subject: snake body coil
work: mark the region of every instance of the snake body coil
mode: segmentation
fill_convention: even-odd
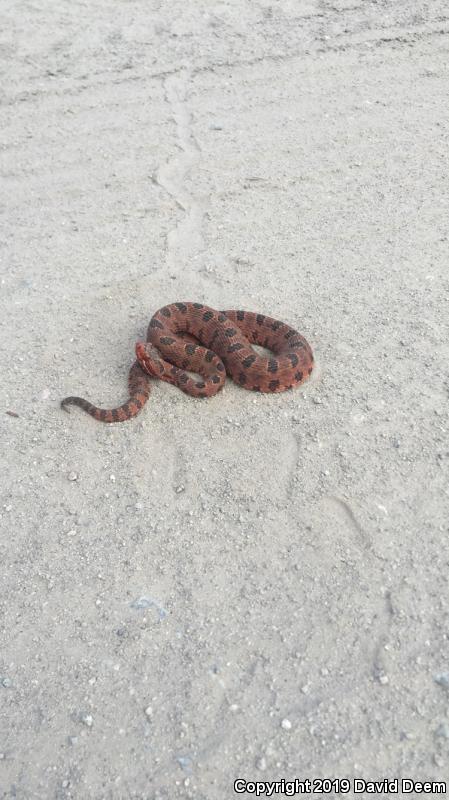
[[[112,409],[102,409],[79,397],[66,397],[60,404],[65,410],[68,405],[78,405],[97,420],[109,423],[125,421],[138,414],[148,399],[150,388],[150,376],[175,384],[189,395],[204,398],[213,396],[223,387],[227,373],[239,386],[255,391],[271,393],[284,391],[302,383],[312,372],[314,359],[310,346],[303,336],[284,323],[261,314],[238,310],[218,311],[200,303],[178,302],[162,308],[154,314],[147,331],[147,341],[136,343],[137,361],[132,365],[129,375],[129,399],[119,407]],[[252,347],[252,343],[267,348],[273,352],[273,357],[260,356]],[[197,373],[193,378],[188,372]]]

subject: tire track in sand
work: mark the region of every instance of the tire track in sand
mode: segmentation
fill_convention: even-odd
[[[165,97],[171,109],[177,132],[177,140],[178,152],[158,169],[155,180],[173,199],[184,214],[167,236],[166,259],[166,266],[175,273],[180,266],[199,253],[203,247],[202,227],[204,212],[201,204],[195,196],[189,192],[186,186],[186,179],[200,160],[201,151],[192,131],[191,116],[186,101],[188,90],[188,74],[182,73],[168,76],[164,81]]]

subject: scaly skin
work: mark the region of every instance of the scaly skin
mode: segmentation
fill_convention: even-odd
[[[148,327],[147,341],[136,343],[137,360],[132,366],[129,375],[129,399],[117,408],[108,410],[102,409],[79,397],[67,397],[60,404],[66,411],[68,405],[78,405],[97,420],[109,423],[124,421],[138,414],[147,400],[150,392],[149,376],[159,378],[176,385],[189,395],[205,398],[215,395],[224,385],[226,373],[237,383],[247,389],[270,393],[284,391],[300,384],[312,373],[314,359],[310,346],[302,336],[286,324],[263,315],[250,312],[230,310],[221,312],[199,303],[181,302],[164,307],[155,313]],[[275,357],[258,356],[250,344],[260,345],[271,350]],[[185,370],[200,374],[200,378],[192,378]]]
[[[61,407],[68,412],[67,405],[77,405],[89,414],[99,421],[110,423],[125,421],[137,415],[143,407],[149,397],[150,391],[150,384],[148,375],[145,374],[137,361],[132,366],[129,373],[128,385],[129,391],[129,399],[119,407],[112,409],[102,409],[92,404],[85,399],[74,396],[64,398],[61,402]]]

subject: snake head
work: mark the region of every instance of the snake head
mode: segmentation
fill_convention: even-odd
[[[160,376],[164,369],[158,350],[151,344],[147,342],[137,342],[135,346],[135,351],[137,359],[142,369],[150,375],[156,377]]]

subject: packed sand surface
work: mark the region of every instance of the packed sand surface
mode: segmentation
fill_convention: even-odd
[[[26,800],[174,800],[225,800],[256,795],[234,792],[234,782],[347,778],[355,795],[354,779],[443,781],[449,778],[449,590],[448,300],[449,12],[447,1],[366,0],[93,0],[0,0],[1,111],[1,271],[0,798]],[[219,309],[244,309],[274,316],[300,331],[313,346],[317,367],[302,388],[280,394],[256,394],[231,383],[212,399],[193,399],[167,383],[153,380],[150,400],[134,421],[103,425],[75,407],[66,415],[58,403],[65,395],[80,395],[108,409],[125,400],[134,347],[157,308],[174,301],[197,301]]]

